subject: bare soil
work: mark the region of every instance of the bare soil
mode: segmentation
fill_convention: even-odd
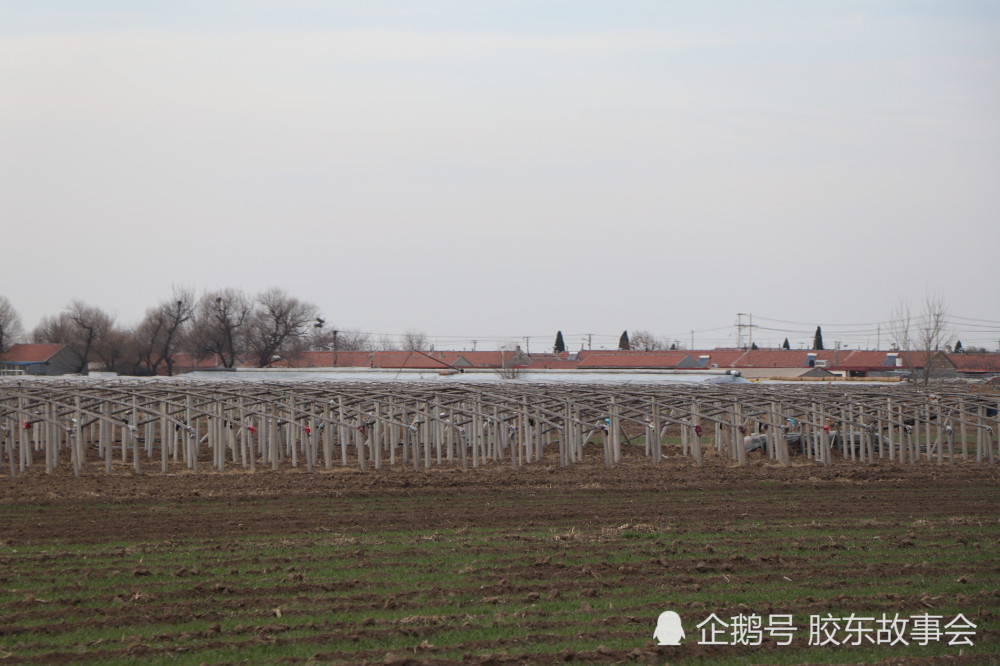
[[[53,663],[96,660],[195,659],[226,647],[309,646],[310,658],[282,657],[284,661],[439,663],[456,659],[482,663],[550,663],[553,657],[586,662],[642,662],[732,656],[746,651],[687,644],[680,656],[651,642],[652,621],[663,606],[655,601],[633,604],[619,614],[595,611],[625,601],[618,593],[669,584],[670,595],[686,600],[676,610],[699,614],[741,612],[722,592],[708,601],[696,600],[702,588],[738,578],[741,592],[784,580],[805,581],[822,593],[753,608],[756,612],[825,613],[835,604],[854,611],[917,613],[941,603],[918,594],[874,591],[879,581],[950,580],[961,574],[973,581],[959,605],[978,612],[980,645],[997,645],[996,618],[1000,611],[1000,559],[985,555],[963,568],[949,564],[973,546],[947,531],[950,524],[977,519],[995,527],[974,548],[997,550],[996,524],[1000,518],[1000,470],[987,464],[818,464],[799,459],[786,468],[756,457],[743,469],[710,455],[703,468],[673,457],[656,466],[634,452],[608,470],[595,450],[585,463],[564,469],[551,459],[516,469],[504,463],[467,471],[447,466],[420,471],[405,466],[365,472],[341,468],[308,474],[300,470],[192,474],[186,471],[132,475],[125,466],[107,478],[97,462],[79,479],[63,468],[48,476],[34,469],[16,479],[0,477],[0,589],[18,584],[18,573],[36,571],[41,558],[69,577],[132,577],[135,582],[109,595],[105,608],[84,619],[66,613],[85,600],[73,595],[74,582],[53,583],[50,603],[27,597],[0,603],[0,663]],[[439,585],[400,585],[391,595],[365,581],[367,568],[334,582],[311,576],[309,564],[253,550],[260,538],[281,536],[291,552],[308,552],[333,534],[363,561],[366,537],[385,534],[400,543],[392,562],[420,561],[421,541],[438,535],[467,550],[465,579],[451,590]],[[581,610],[572,617],[535,610],[507,619],[522,629],[516,635],[442,645],[441,635],[462,621],[461,613],[436,614],[433,609],[471,591],[480,603],[528,606],[542,600],[572,599]],[[831,570],[828,559],[863,546],[854,535],[837,536],[843,525],[881,525],[893,548],[930,547],[941,554],[921,563],[871,562],[854,571]],[[170,549],[171,544],[215,550],[227,567],[148,569],[133,556]],[[336,609],[357,619],[348,623],[313,621],[297,632],[271,611],[283,603],[320,612],[336,598]],[[537,645],[561,645],[567,634],[579,641],[600,642],[635,635],[635,648],[564,649],[539,657]],[[742,552],[786,552],[789,544],[769,542],[768,526],[815,525],[793,548],[795,554],[746,556]],[[48,642],[68,632],[113,627],[122,639],[63,646]],[[122,561],[83,562],[68,548],[122,542]],[[170,634],[131,636],[140,627],[180,624],[194,620],[211,623],[208,628]],[[997,663],[997,650],[985,653],[926,657],[921,663]],[[460,536],[468,529],[495,531],[503,543],[489,548]],[[242,583],[247,574],[270,576],[275,585],[265,591]],[[159,575],[191,584],[180,589],[144,584]],[[346,639],[371,646],[348,651],[326,647]],[[766,642],[754,659],[765,662],[780,649]],[[593,562],[573,564],[573,547],[585,550]],[[401,620],[370,617],[387,610],[405,611]],[[402,637],[409,642],[405,650],[377,646]],[[27,546],[36,554],[18,557],[17,548]],[[672,538],[643,541],[644,532]],[[705,534],[712,546],[691,540]],[[635,556],[622,563],[623,549]]]

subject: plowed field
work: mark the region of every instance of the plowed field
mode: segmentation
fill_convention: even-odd
[[[595,449],[590,461],[565,470],[545,461],[516,470],[505,464],[472,470],[279,472],[131,476],[123,469],[106,478],[95,468],[78,480],[65,472],[0,478],[0,664],[102,661],[146,663],[265,662],[407,663],[700,662],[761,663],[846,662],[997,663],[1000,658],[1000,476],[992,465],[817,465],[803,460],[786,469],[758,459],[743,469],[712,458],[700,469],[677,457],[657,466],[632,453],[615,469],[605,470]],[[975,626],[967,646],[949,645],[949,636],[925,645],[910,644],[808,645],[810,617],[844,617],[940,616],[941,627],[960,613]],[[765,633],[760,645],[701,645],[697,625],[714,613],[717,617],[791,615],[796,629],[790,646]],[[678,646],[659,646],[653,636],[658,614],[667,609],[680,613],[688,637]]]

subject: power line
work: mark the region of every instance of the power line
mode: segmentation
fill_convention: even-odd
[[[1000,321],[989,320],[972,318],[964,317],[957,315],[948,315],[952,319],[960,319],[964,320],[980,322],[989,323],[993,324],[1000,325]]]
[[[744,322],[742,317],[750,315],[739,314],[735,346],[741,346],[744,339],[742,329],[753,326],[758,332],[787,337],[810,338],[814,333],[814,326],[820,326],[846,344],[858,348],[868,347],[875,339],[877,348],[887,329],[889,338],[892,338],[891,329],[897,320],[873,322],[840,323],[795,321],[757,315],[755,323]],[[435,334],[424,333],[428,341],[444,345],[458,345],[463,343],[476,349],[485,346],[522,341],[527,348],[532,341],[541,342],[543,348],[548,348],[547,341],[555,338],[549,333],[531,335]],[[997,338],[992,334],[1000,334],[1000,321],[949,314],[946,320],[948,329],[966,339],[969,344],[993,344]],[[656,337],[681,343],[697,335],[699,348],[733,346],[733,324],[729,325],[692,329],[663,334]],[[618,333],[575,333],[571,331],[562,333],[569,349],[578,344],[585,348],[617,348]],[[397,342],[406,339],[407,334],[357,330],[358,334],[371,337],[375,341],[381,338]],[[920,314],[913,316],[912,326],[919,328]],[[753,341],[755,333],[751,327],[748,344]],[[729,331],[729,336],[710,335]]]

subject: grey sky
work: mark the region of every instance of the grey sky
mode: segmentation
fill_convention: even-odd
[[[599,344],[613,345],[622,329],[645,329],[703,346],[733,344],[736,312],[754,312],[763,344],[810,339],[815,324],[852,345],[875,346],[877,327],[901,297],[918,304],[927,290],[941,292],[957,316],[990,321],[957,329],[964,343],[996,346],[1000,338],[997,253],[1000,231],[1000,5],[974,2],[667,3],[659,2],[298,2],[0,2],[0,289],[21,313],[27,328],[76,297],[117,312],[120,321],[135,321],[176,284],[202,289],[236,285],[252,292],[274,285],[319,305],[329,322],[379,333],[421,329],[456,343],[532,336],[532,351],[550,345],[555,332],[603,334]]]

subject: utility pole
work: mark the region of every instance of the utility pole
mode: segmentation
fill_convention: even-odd
[[[337,365],[337,336],[339,332],[336,328],[332,331],[333,337],[333,364],[335,368]]]
[[[530,338],[526,336],[524,339],[526,344],[525,351],[526,354],[530,354]]]
[[[691,338],[690,349],[693,350],[694,350],[694,330],[692,330],[691,333]]]
[[[742,332],[743,328],[742,317],[745,316],[745,313],[737,313],[738,320],[736,325],[737,327],[737,348],[743,348],[743,343]]]
[[[476,351],[476,348],[477,340],[474,339],[470,342],[472,342],[472,351]]]
[[[592,334],[588,333],[587,335],[588,341],[587,345],[587,349],[590,350],[592,349]]]

